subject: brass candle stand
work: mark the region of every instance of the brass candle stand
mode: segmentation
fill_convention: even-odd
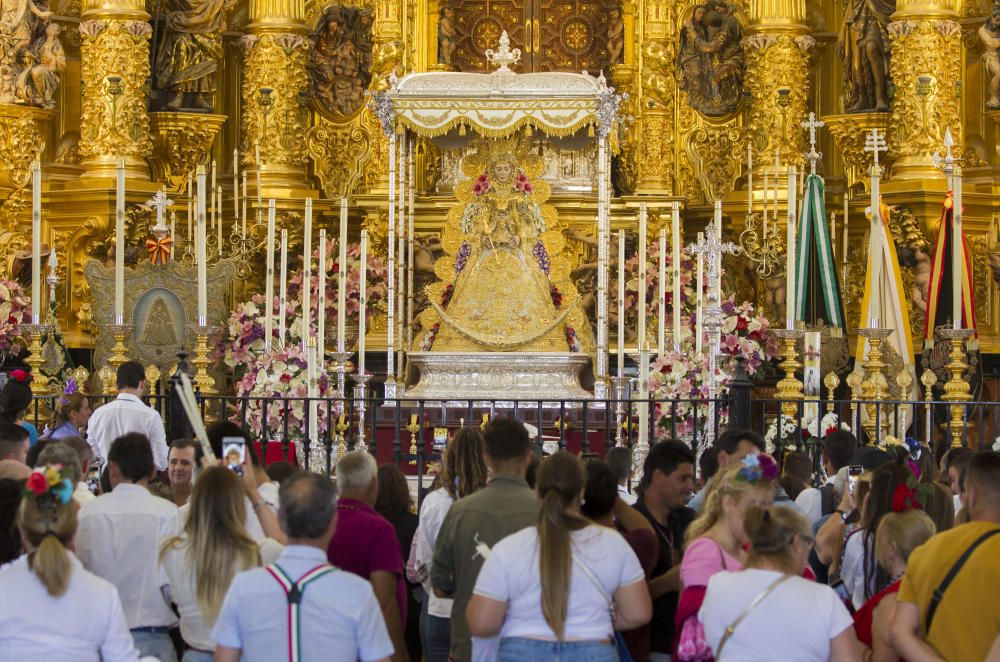
[[[353,451],[367,451],[368,447],[366,443],[366,414],[367,404],[366,400],[367,388],[367,384],[370,380],[372,376],[367,374],[357,374],[354,378],[355,382],[354,391],[354,397],[357,404],[356,409],[358,417],[357,428],[357,437]]]
[[[353,356],[353,352],[333,352],[328,354],[332,359],[334,370],[337,376],[337,395],[342,398],[346,397],[346,375],[351,372],[353,366],[349,359]]]
[[[117,389],[117,372],[119,367],[128,361],[127,348],[125,344],[125,340],[130,327],[123,324],[111,324],[103,326],[112,335],[114,342],[110,356],[107,360],[106,370],[102,369],[102,386],[104,395],[113,395]]]
[[[29,386],[33,395],[44,395],[49,392],[48,377],[44,375],[41,368],[44,361],[42,354],[42,338],[50,327],[46,324],[29,324],[20,326],[28,335],[30,339],[28,347],[29,355],[25,360],[30,369],[32,377]]]
[[[195,368],[194,384],[202,395],[213,395],[217,393],[215,381],[208,371],[213,362],[209,357],[208,337],[219,328],[215,326],[192,325],[188,329],[196,335],[196,342],[194,352],[195,358],[190,361]]]
[[[784,417],[795,418],[798,413],[798,403],[804,399],[804,383],[795,376],[795,372],[802,367],[802,363],[798,360],[796,346],[797,340],[805,334],[803,329],[773,329],[773,333],[783,342],[783,359],[779,366],[786,374],[777,384],[776,397],[781,403],[781,410]]]
[[[336,460],[338,461],[344,457],[346,453],[346,434],[349,428],[350,427],[345,413],[341,413],[337,419],[336,428],[336,437],[337,441],[336,452]]]
[[[888,366],[882,360],[881,344],[892,334],[893,329],[873,328],[860,328],[857,333],[868,340],[869,348],[867,357],[862,364],[865,371],[865,377],[860,386],[860,394],[862,399],[866,401],[864,405],[867,417],[862,426],[868,434],[869,443],[874,443],[884,438],[888,431],[888,417],[880,414],[878,402],[887,400],[890,396],[887,379],[883,370]]]
[[[827,413],[834,413],[835,407],[835,391],[839,386],[841,381],[836,372],[830,371],[823,379],[824,386],[827,388],[828,402],[826,409]]]
[[[623,436],[623,430],[625,422],[626,402],[626,393],[629,380],[627,376],[611,376],[610,379],[614,389],[613,394],[615,401],[615,414],[616,424],[615,447],[626,445]]]
[[[933,388],[937,382],[937,377],[933,370],[927,369],[921,374],[920,381],[924,388],[926,439],[927,444],[929,448],[933,448],[934,441],[933,420]]]
[[[975,333],[975,329],[944,329],[939,332],[943,338],[951,343],[951,350],[949,356],[950,361],[945,367],[951,373],[951,377],[943,386],[944,393],[942,398],[945,402],[954,403],[949,406],[950,415],[949,428],[952,448],[962,446],[965,407],[964,403],[972,400],[970,385],[965,379],[964,375],[969,366],[966,360],[965,346],[968,339]]]
[[[417,435],[421,429],[420,425],[417,419],[417,414],[412,414],[406,429],[410,434],[410,446],[409,453],[412,457],[408,464],[415,466],[417,463],[418,448],[417,439]]]

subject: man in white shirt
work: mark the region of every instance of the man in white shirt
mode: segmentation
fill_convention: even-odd
[[[194,473],[196,468],[199,464],[202,454],[198,443],[189,439],[176,439],[170,445],[168,455],[168,478],[175,505],[181,507],[187,503],[193,489]]]
[[[108,452],[109,476],[113,491],[97,498],[80,510],[76,542],[77,555],[87,569],[115,585],[121,597],[124,613],[136,645],[142,654],[157,657],[163,662],[175,662],[176,656],[168,631],[178,620],[160,591],[162,583],[158,569],[159,543],[164,536],[173,533],[177,516],[177,508],[173,503],[152,495],[145,487],[155,472],[149,440],[141,434],[133,433],[115,439]]]
[[[628,483],[633,476],[632,455],[631,450],[626,447],[615,447],[607,451],[605,458],[605,462],[614,474],[618,483],[618,494],[624,502],[630,505],[634,505],[637,500],[637,496],[631,493]]]
[[[157,411],[146,405],[141,400],[146,390],[145,374],[142,365],[137,362],[130,361],[121,365],[117,371],[117,383],[118,395],[116,399],[96,409],[88,422],[88,439],[98,463],[105,464],[107,460],[108,449],[114,440],[129,433],[141,433],[147,437],[151,445],[156,469],[162,471],[167,469],[168,450],[164,425],[161,416]]]
[[[286,480],[280,490],[280,516],[289,544],[273,565],[240,573],[234,578],[212,631],[216,643],[215,662],[270,662],[289,659],[290,650],[298,650],[300,660],[355,659],[370,662],[390,660],[393,649],[378,602],[369,583],[355,574],[337,569],[326,563],[326,552],[336,524],[336,495],[332,482],[326,477],[313,473],[299,473]],[[282,579],[290,583],[305,580],[300,586],[298,608],[288,601],[288,588]],[[297,616],[298,628],[289,628],[293,608]]]

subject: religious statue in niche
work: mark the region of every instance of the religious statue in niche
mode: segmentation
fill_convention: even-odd
[[[890,110],[888,91],[889,87],[889,41],[887,33],[887,26],[890,16],[895,10],[895,0],[847,0],[843,21],[839,32],[837,50],[843,64],[845,85],[844,107],[846,112],[886,112]]]
[[[624,25],[621,10],[617,7],[611,9],[609,13],[608,26],[608,35],[607,46],[609,57],[610,64],[619,64],[623,62],[624,35]]]
[[[983,57],[988,79],[988,99],[986,103],[987,108],[994,110],[1000,109],[1000,3],[994,3],[990,15],[979,29],[978,34],[985,48]]]
[[[155,39],[152,49],[154,60],[154,86],[160,96],[159,105],[166,110],[188,109],[205,112],[214,111],[214,95],[217,88],[218,65],[224,55],[222,35],[227,25],[227,13],[235,4],[235,0],[167,0],[165,14],[157,19]]]
[[[65,55],[59,39],[60,26],[49,23],[52,13],[45,2],[30,0],[0,0],[0,103],[17,103],[51,109],[55,107],[55,93],[58,87],[60,74],[65,70]]]
[[[453,62],[453,58],[456,46],[456,42],[457,32],[455,24],[454,8],[447,6],[441,7],[438,25],[438,60],[440,64],[451,65]]]
[[[324,10],[313,34],[314,46],[310,58],[309,70],[313,97],[321,108],[334,115],[343,116],[352,114],[364,104],[364,93],[371,81],[373,43],[371,33],[373,14],[371,8],[358,8],[345,5],[329,5]]]
[[[731,6],[722,0],[710,0],[705,4],[695,5],[680,31],[680,43],[676,62],[679,76],[679,87],[686,92],[689,106],[707,116],[719,117],[735,111],[742,97],[742,89],[745,67],[742,45],[743,27],[733,14]]]

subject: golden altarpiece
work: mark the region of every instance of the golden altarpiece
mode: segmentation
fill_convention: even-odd
[[[610,228],[635,230],[640,203],[648,204],[651,233],[669,222],[669,206],[679,200],[688,241],[706,225],[716,200],[723,201],[724,237],[737,238],[768,197],[777,218],[785,218],[787,165],[805,166],[806,135],[801,126],[811,111],[826,124],[818,137],[834,228],[851,238],[846,251],[838,248],[849,327],[858,322],[864,261],[844,258],[864,253],[869,154],[864,149],[865,132],[877,127],[889,137],[882,197],[892,210],[897,242],[909,249],[904,271],[915,329],[922,323],[928,251],[945,193],[945,178],[933,164],[947,128],[955,136],[964,172],[965,229],[973,251],[980,344],[987,354],[1000,350],[1000,295],[992,277],[1000,202],[1000,7],[985,0],[720,0],[667,2],[648,0],[377,0],[359,3],[284,0],[3,0],[0,25],[0,252],[6,270],[30,243],[30,163],[39,157],[44,175],[42,232],[59,254],[57,301],[61,328],[69,347],[93,347],[97,333],[94,294],[83,272],[88,259],[107,259],[114,229],[114,166],[124,159],[131,233],[153,223],[148,200],[165,185],[176,215],[175,252],[186,253],[184,223],[195,167],[213,163],[225,253],[245,202],[251,225],[268,198],[277,199],[278,224],[300,243],[302,200],[312,196],[318,227],[335,228],[339,199],[349,198],[351,236],[368,229],[374,252],[387,252],[389,142],[369,104],[370,94],[388,90],[390,76],[418,72],[484,72],[503,32],[522,53],[516,72],[600,72],[623,99],[611,147]],[[596,156],[543,133],[523,132],[518,138],[547,189],[546,214],[558,222],[563,257],[582,301],[592,288],[599,176]],[[464,150],[420,139],[412,143],[416,293],[438,278],[450,211],[470,186]],[[726,258],[726,289],[769,308],[770,317],[780,319],[780,274],[761,275],[746,256]],[[259,289],[264,256],[241,243],[245,260],[228,292],[230,306]],[[375,323],[369,348],[385,342],[385,323]],[[415,344],[428,329],[414,328],[410,337]]]

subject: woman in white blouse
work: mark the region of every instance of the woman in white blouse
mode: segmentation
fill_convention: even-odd
[[[750,507],[745,514],[744,529],[752,545],[745,567],[742,571],[716,573],[709,580],[705,599],[699,613],[707,642],[719,662],[730,660],[760,660],[798,662],[852,662],[861,660],[851,616],[833,589],[802,577],[813,543],[810,527],[806,518],[795,509],[773,506],[768,508]]]
[[[244,492],[240,479],[231,469],[218,466],[205,469],[196,481],[189,501],[190,511],[181,534],[164,539],[161,545],[160,563],[168,585],[169,597],[179,609],[181,634],[187,647],[182,662],[202,662],[212,660],[215,644],[209,634],[234,576],[239,572],[273,562],[284,547],[268,538],[255,543],[243,524],[246,518]]]
[[[500,636],[497,662],[525,662],[533,660],[584,659],[593,662],[618,661],[613,631],[633,629],[648,622],[653,611],[643,571],[631,547],[616,530],[592,524],[579,513],[586,473],[579,458],[561,450],[541,463],[536,488],[541,502],[538,524],[506,537],[494,546],[481,570],[466,614],[471,635],[481,637]]]
[[[27,553],[0,572],[0,660],[45,660],[49,662],[130,662],[140,659],[126,622],[117,590],[111,583],[85,570],[71,550],[77,527],[77,506],[72,500],[73,485],[61,467],[55,465],[37,468],[29,477],[25,495],[19,507],[17,522]]]

